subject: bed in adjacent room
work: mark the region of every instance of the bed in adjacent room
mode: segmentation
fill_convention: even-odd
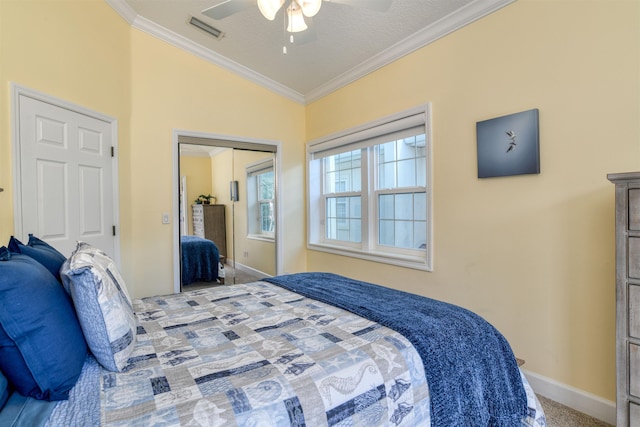
[[[218,270],[220,259],[219,251],[215,243],[210,240],[195,236],[190,236],[184,235],[180,237],[181,263],[181,277],[183,286],[199,281],[212,282],[218,279]]]
[[[518,426],[545,427],[544,412],[519,368],[507,340],[478,315],[457,306],[332,274],[306,273],[272,277],[257,282],[130,300],[122,277],[106,254],[83,243],[60,269],[62,286],[50,272],[22,254],[0,249],[0,298],[10,298],[19,304],[34,300],[22,295],[41,288],[49,300],[55,295],[61,314],[45,319],[27,319],[46,310],[37,307],[0,313],[0,367],[10,383],[21,379],[7,369],[24,369],[36,382],[0,389],[0,425],[20,407],[32,406],[21,415],[40,414],[42,426],[115,426],[150,425],[183,426]],[[17,363],[8,364],[5,355],[17,357],[6,348],[22,345],[22,330],[28,322],[42,322],[44,344],[53,346],[49,334],[56,330],[60,341],[69,333],[74,339],[75,350],[62,346],[48,348],[46,361],[42,352],[28,351],[18,357],[31,358],[25,365],[42,367],[33,372]],[[55,322],[72,323],[74,306],[79,326],[62,330]],[[57,363],[69,373],[48,378]],[[38,348],[35,337],[28,337],[30,349]],[[21,316],[18,328],[11,316]],[[49,404],[47,398],[63,399]],[[11,394],[7,404],[1,396]],[[79,329],[87,344],[80,341]],[[24,398],[18,391],[34,397]]]

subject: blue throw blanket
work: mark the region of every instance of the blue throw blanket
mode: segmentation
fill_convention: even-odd
[[[430,391],[432,426],[498,426],[511,427],[520,425],[527,412],[527,399],[516,360],[506,339],[491,325],[479,316],[458,306],[416,295],[327,273],[301,273],[264,279],[269,282],[307,297],[344,309],[397,331],[410,340],[422,358]]]
[[[180,236],[181,250],[181,275],[182,285],[184,286],[197,281],[215,281],[218,277],[219,251],[215,244],[211,241],[206,239],[194,236]]]

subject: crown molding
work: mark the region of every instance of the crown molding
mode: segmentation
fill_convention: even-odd
[[[444,17],[432,24],[415,33],[339,76],[311,91],[305,95],[305,103],[311,103],[373,72],[447,35],[518,0],[477,0],[464,7]]]
[[[291,89],[261,74],[256,72],[209,49],[185,37],[155,23],[139,15],[127,4],[125,0],[104,0],[134,28],[147,33],[168,43],[178,48],[193,54],[207,61],[230,71],[280,95],[304,105],[304,96],[298,92]]]
[[[271,91],[303,105],[313,102],[423,47],[518,0],[477,0],[417,32],[337,77],[305,94],[300,93],[286,86],[248,68],[155,23],[139,15],[123,0],[105,0],[119,15],[133,27],[230,71]]]

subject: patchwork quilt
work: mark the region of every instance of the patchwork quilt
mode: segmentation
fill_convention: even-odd
[[[302,296],[265,281],[142,299],[134,302],[138,323],[137,345],[123,372],[115,373],[100,369],[99,416],[101,426],[164,425],[171,426],[430,426],[429,390],[420,356],[410,342],[397,332],[344,310]],[[49,424],[86,422],[90,416],[77,414],[78,408],[99,407],[94,403],[81,403],[82,396],[72,390],[70,401],[61,403]],[[533,394],[523,378],[530,410],[521,425],[544,427],[544,417]],[[76,422],[71,415],[74,411],[79,418]],[[96,370],[94,361],[89,368]]]

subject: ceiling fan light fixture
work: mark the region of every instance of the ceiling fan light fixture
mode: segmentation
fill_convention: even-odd
[[[287,31],[292,33],[304,31],[308,28],[304,20],[304,17],[301,9],[298,5],[295,0],[291,4],[287,9],[287,14],[289,18],[288,22]]]
[[[322,0],[296,0],[302,10],[302,13],[307,17],[313,17],[318,13],[320,9],[322,4]]]
[[[260,11],[265,18],[269,20],[274,20],[275,16],[284,3],[285,0],[257,0],[257,4]]]

